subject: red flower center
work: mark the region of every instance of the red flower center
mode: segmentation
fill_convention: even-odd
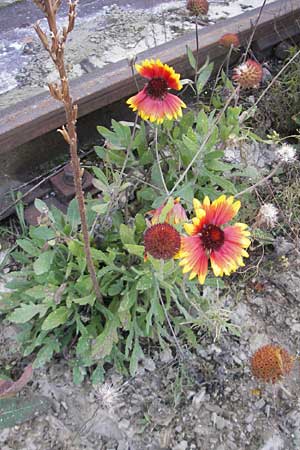
[[[154,258],[167,260],[173,258],[179,250],[181,241],[180,234],[174,227],[167,223],[160,223],[154,225],[147,229],[144,235],[145,254],[149,253]]]
[[[200,234],[203,244],[206,249],[210,251],[213,250],[219,250],[223,244],[224,242],[224,234],[223,230],[215,225],[211,224],[206,224],[203,228]]]
[[[162,78],[152,78],[148,83],[146,87],[146,91],[148,95],[156,99],[159,99],[163,100],[166,95],[168,91],[168,86],[166,80]]]

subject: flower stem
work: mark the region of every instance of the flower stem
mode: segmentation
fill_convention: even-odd
[[[163,173],[160,162],[158,148],[158,128],[156,125],[155,128],[154,140],[155,144],[155,150],[157,163],[159,170],[163,186],[167,196],[169,196],[169,192],[167,187],[165,181]]]

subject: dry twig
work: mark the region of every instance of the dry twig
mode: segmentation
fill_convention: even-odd
[[[73,171],[76,196],[78,202],[86,259],[88,268],[92,281],[95,293],[99,301],[103,301],[99,286],[91,254],[89,233],[87,224],[82,181],[83,169],[81,169],[77,151],[77,139],[76,126],[78,107],[74,104],[70,93],[68,77],[65,66],[64,55],[64,48],[69,33],[73,30],[75,22],[77,1],[69,0],[68,25],[60,31],[57,27],[56,16],[58,10],[60,6],[60,0],[34,0],[38,7],[44,11],[47,20],[50,33],[50,40],[37,22],[34,27],[42,43],[49,54],[59,74],[60,84],[54,83],[49,83],[49,90],[52,97],[64,104],[67,125],[58,130],[62,135],[69,146]]]

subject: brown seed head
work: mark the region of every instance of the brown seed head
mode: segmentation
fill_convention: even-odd
[[[234,48],[239,48],[240,44],[240,41],[238,35],[235,33],[225,33],[219,40],[219,44],[227,48],[230,48],[231,46]]]
[[[286,350],[279,346],[271,344],[268,344],[258,349],[253,355],[251,359],[251,369],[252,373],[256,378],[266,382],[270,382],[274,383],[278,381],[286,375],[288,375],[291,371],[294,363],[294,359]]]
[[[209,4],[207,0],[188,0],[186,6],[188,10],[189,10],[191,14],[196,16],[201,15],[207,15],[209,7]]]
[[[237,83],[243,88],[257,88],[262,81],[263,73],[263,69],[261,65],[255,61],[248,59],[246,62],[233,69],[233,80]]]
[[[171,225],[167,223],[160,223],[154,225],[147,229],[144,235],[145,255],[149,254],[157,259],[161,259],[165,260],[172,259],[180,249],[181,238],[179,232]]]

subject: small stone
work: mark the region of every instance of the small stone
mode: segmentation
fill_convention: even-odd
[[[246,415],[245,421],[247,424],[252,423],[254,419],[254,415],[252,413],[250,414],[247,416]]]
[[[295,245],[291,242],[290,242],[283,237],[280,236],[275,239],[274,244],[275,251],[278,256],[284,256],[288,254],[295,249]]]
[[[282,450],[285,448],[285,444],[282,438],[278,435],[274,435],[267,439],[267,440],[264,444],[259,450]]]
[[[222,417],[217,415],[216,414],[214,421],[216,428],[221,431],[222,430],[226,427],[229,428],[231,424],[231,423]]]
[[[156,366],[155,363],[152,358],[146,358],[143,360],[143,364],[144,368],[150,372],[152,372],[156,370]]]
[[[186,450],[188,446],[188,442],[186,440],[182,440],[181,442],[174,447],[173,446],[173,450]]]
[[[291,326],[292,331],[296,332],[300,332],[300,323],[296,323],[292,325]]]
[[[165,348],[160,354],[160,358],[161,362],[166,364],[172,361],[173,359],[172,353],[170,349],[171,348]]]
[[[255,403],[254,405],[256,409],[261,409],[265,406],[265,402],[266,403],[264,399],[263,398],[261,399],[256,402]]]
[[[171,436],[172,432],[172,428],[165,428],[161,430],[159,437],[159,443],[161,448],[165,449],[170,447]]]
[[[206,389],[204,388],[200,390],[200,392],[195,395],[194,396],[192,402],[192,406],[194,410],[199,411],[199,410],[205,399]]]

